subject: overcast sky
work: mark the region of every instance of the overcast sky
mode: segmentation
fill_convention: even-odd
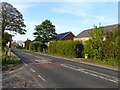
[[[17,8],[23,15],[24,20],[27,27],[26,28],[27,32],[26,35],[20,35],[18,34],[12,39],[17,40],[21,40],[25,41],[27,38],[33,40],[34,38],[33,34],[35,26],[36,25],[41,24],[44,20],[49,19],[56,27],[56,31],[58,34],[61,33],[69,31],[74,32],[72,33],[76,35],[78,34],[82,31],[86,29],[92,28],[94,24],[95,25],[99,25],[100,22],[102,26],[110,25],[119,23],[118,22],[118,3],[116,2],[60,2],[62,3],[58,2],[10,2],[13,6]]]

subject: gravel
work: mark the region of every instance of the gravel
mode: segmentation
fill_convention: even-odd
[[[19,68],[15,69],[11,71],[6,71],[3,73],[2,74],[2,86],[3,90],[5,88],[41,88],[42,86],[41,85],[36,78],[34,78],[33,74],[29,71],[27,69],[24,65]]]

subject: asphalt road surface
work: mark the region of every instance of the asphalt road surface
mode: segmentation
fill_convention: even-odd
[[[43,88],[118,88],[118,71],[116,71],[108,69],[98,67],[85,64],[74,62],[60,58],[50,56],[42,54],[39,54],[32,52],[24,50],[16,49],[10,49],[19,57],[20,57],[23,62],[26,66],[27,69],[31,72],[32,72],[39,82]]]

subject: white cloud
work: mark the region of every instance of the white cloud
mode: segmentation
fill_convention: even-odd
[[[96,16],[95,18],[96,22],[99,22],[103,23],[101,22],[108,23],[115,23],[113,24],[117,23],[117,18],[113,17],[115,18],[111,18],[106,16]]]
[[[38,5],[38,4],[30,2],[7,2],[10,3],[12,6],[13,4],[13,8],[14,7],[19,11],[22,13],[23,13],[28,9],[31,7],[34,7]],[[40,4],[40,3],[39,2],[39,4]]]
[[[88,18],[81,20],[81,24],[85,25],[89,25],[94,24],[92,25],[96,24],[94,25],[98,24],[97,25],[100,23],[104,25],[116,24],[117,22],[117,18],[114,18],[110,17],[112,18],[105,16],[92,16],[94,17]]]
[[[63,19],[61,23],[57,23],[60,21],[55,21],[55,25],[56,27],[57,33],[61,33],[69,31],[72,31],[75,35],[79,34],[82,30],[88,29],[94,26],[91,26],[91,24],[100,24],[98,23],[104,24],[104,23],[106,24],[117,23],[115,18],[111,18],[107,16],[103,15],[96,16],[89,13],[90,9],[93,9],[94,5],[93,7],[90,3],[67,3],[63,4],[63,2],[61,6],[61,4],[57,7],[59,8],[55,8],[54,11],[59,13],[63,13],[70,14],[75,16],[79,16],[84,17],[84,18],[76,20],[68,21],[63,21]],[[26,28],[27,32],[26,35],[16,35],[14,38],[14,39],[19,40],[26,40],[28,38],[32,40],[34,39],[34,37],[32,33],[34,32],[35,25],[37,25],[41,23],[38,21],[29,20],[25,20],[25,23],[27,27]],[[36,4],[26,3],[18,3],[12,2],[11,4],[16,7],[19,11],[23,12],[28,11],[26,10],[30,7],[32,7],[36,6]],[[70,22],[73,23],[81,25],[79,26],[75,26],[71,24],[70,24]]]
[[[89,10],[93,8],[93,6],[89,3],[61,3],[63,4],[59,4],[58,8],[53,9],[53,11],[58,12],[56,13],[60,13],[71,14],[72,15],[85,17],[89,15],[88,12]]]

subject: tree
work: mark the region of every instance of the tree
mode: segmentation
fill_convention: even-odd
[[[11,35],[10,35],[7,33],[5,33],[6,30],[14,32],[14,33],[25,34],[26,30],[23,28],[27,27],[25,26],[23,17],[21,13],[15,8],[10,4],[6,2],[1,2],[3,3],[0,3],[1,10],[0,15],[1,16],[0,19],[0,25],[2,28],[2,33],[1,31],[2,35],[3,39],[2,37],[3,44],[2,42],[3,49],[4,47],[8,41],[9,40],[10,42],[11,37],[12,39]]]
[[[35,47],[33,42],[32,41],[29,45],[29,50],[34,51],[35,51]]]
[[[40,25],[36,25],[35,28],[35,32],[33,33],[35,36],[35,41],[38,41],[44,44],[49,41],[52,40],[56,39],[56,35],[57,35],[55,31],[55,26],[51,24],[53,23],[50,22],[50,20],[47,20],[43,21]]]
[[[6,46],[7,43],[12,39],[12,35],[6,32],[5,32],[2,38],[2,47]]]
[[[104,31],[103,33],[104,28],[100,26],[99,27],[95,26],[94,25],[94,29],[93,29],[89,32],[90,34],[90,39],[86,42],[85,47],[85,53],[89,55],[90,58],[102,59],[104,57],[102,49],[104,38]]]
[[[101,59],[102,60],[105,62],[107,62],[112,65],[118,65],[120,62],[120,46],[119,48],[120,42],[120,28],[118,27],[112,28],[111,27],[112,31],[105,31],[103,27],[96,27],[92,30],[91,30],[90,34],[91,38],[86,42],[85,47],[85,53],[89,55],[89,58]]]
[[[24,23],[24,20],[22,14],[15,8],[10,4],[6,2],[2,2],[1,4],[0,2],[1,9],[2,9],[0,13],[2,17],[0,17],[1,22],[2,26],[2,35],[4,35],[5,30],[13,31],[15,34],[16,32],[20,34],[25,34],[26,30],[23,28],[26,27]]]
[[[120,35],[118,27],[114,28],[113,27],[112,31],[107,33],[106,39],[103,44],[103,51],[106,59],[112,59],[110,60],[115,59],[117,60],[119,57],[118,58],[119,54],[118,56],[119,52],[119,43],[118,45],[120,37],[119,35]]]

